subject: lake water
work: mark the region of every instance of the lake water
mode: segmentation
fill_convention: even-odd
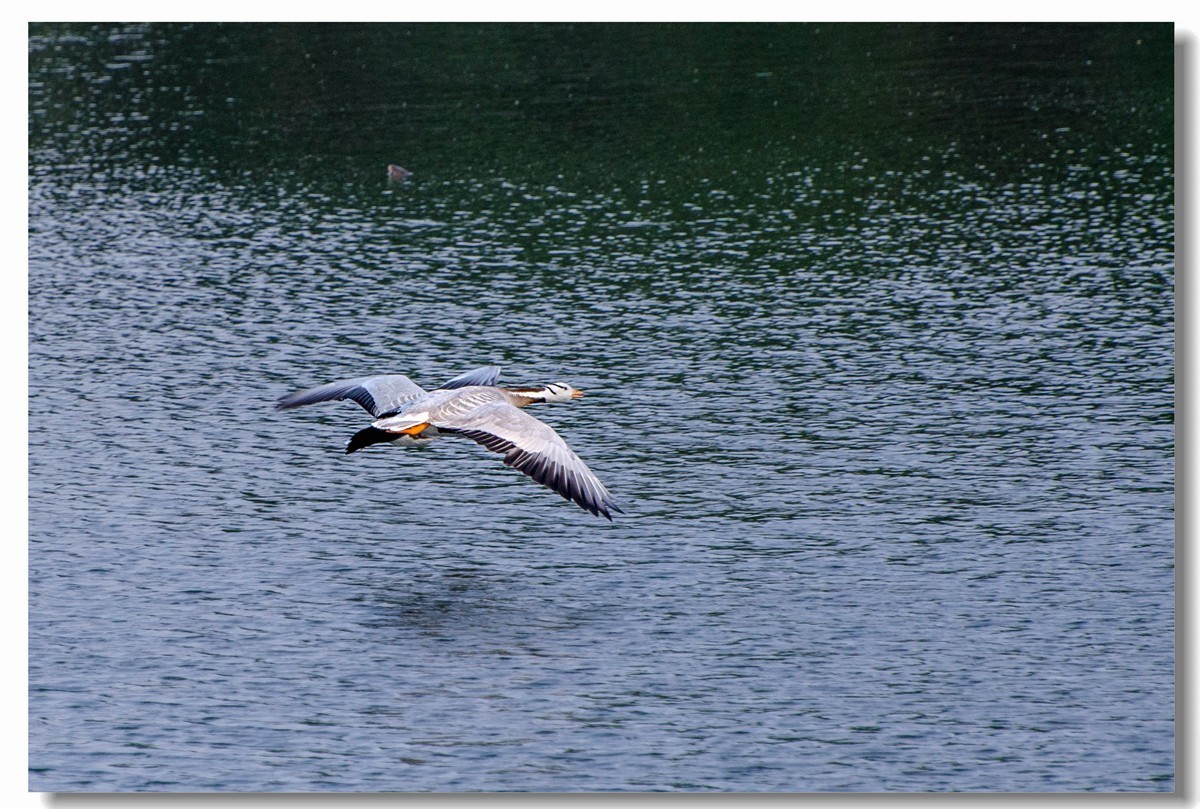
[[[618,790],[781,791],[1169,791],[1174,790],[1174,180],[1172,26],[241,26],[37,24],[30,27],[30,788],[37,791]],[[480,364],[499,364],[512,385],[565,381],[588,392],[582,401],[531,410],[561,433],[625,507],[612,525],[574,507],[464,439],[343,454],[344,440],[370,420],[349,401],[275,413],[277,396],[336,379],[393,371],[429,386]],[[389,162],[414,171],[407,183],[387,184]]]

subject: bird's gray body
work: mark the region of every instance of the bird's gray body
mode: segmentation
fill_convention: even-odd
[[[500,369],[490,365],[461,374],[433,391],[426,391],[403,374],[365,377],[331,383],[281,398],[276,406],[283,410],[318,402],[351,399],[376,417],[371,426],[360,431],[348,442],[347,454],[377,443],[424,443],[443,434],[461,434],[504,456],[504,462],[596,515],[612,519],[610,511],[620,511],[609,491],[550,426],[520,410],[535,401],[565,401],[583,394],[559,382],[541,389],[509,389],[496,387]]]

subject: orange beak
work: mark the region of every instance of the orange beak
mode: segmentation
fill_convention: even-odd
[[[571,398],[576,399],[584,397],[584,391],[576,389],[572,391]]]

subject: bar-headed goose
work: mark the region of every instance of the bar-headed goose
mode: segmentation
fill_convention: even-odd
[[[428,392],[401,374],[356,378],[331,383],[280,398],[275,406],[281,410],[320,402],[352,399],[376,418],[371,425],[355,434],[347,444],[347,454],[380,442],[423,443],[443,434],[463,435],[504,456],[504,462],[595,515],[612,519],[611,511],[621,512],[609,491],[551,427],[519,409],[537,402],[563,402],[582,397],[583,392],[563,383],[552,383],[539,388],[497,388],[501,368],[489,365],[466,372]]]

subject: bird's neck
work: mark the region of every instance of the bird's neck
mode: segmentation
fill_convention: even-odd
[[[548,396],[547,391],[543,388],[502,388],[510,403],[517,407],[524,407],[534,403],[542,403],[546,401]]]

